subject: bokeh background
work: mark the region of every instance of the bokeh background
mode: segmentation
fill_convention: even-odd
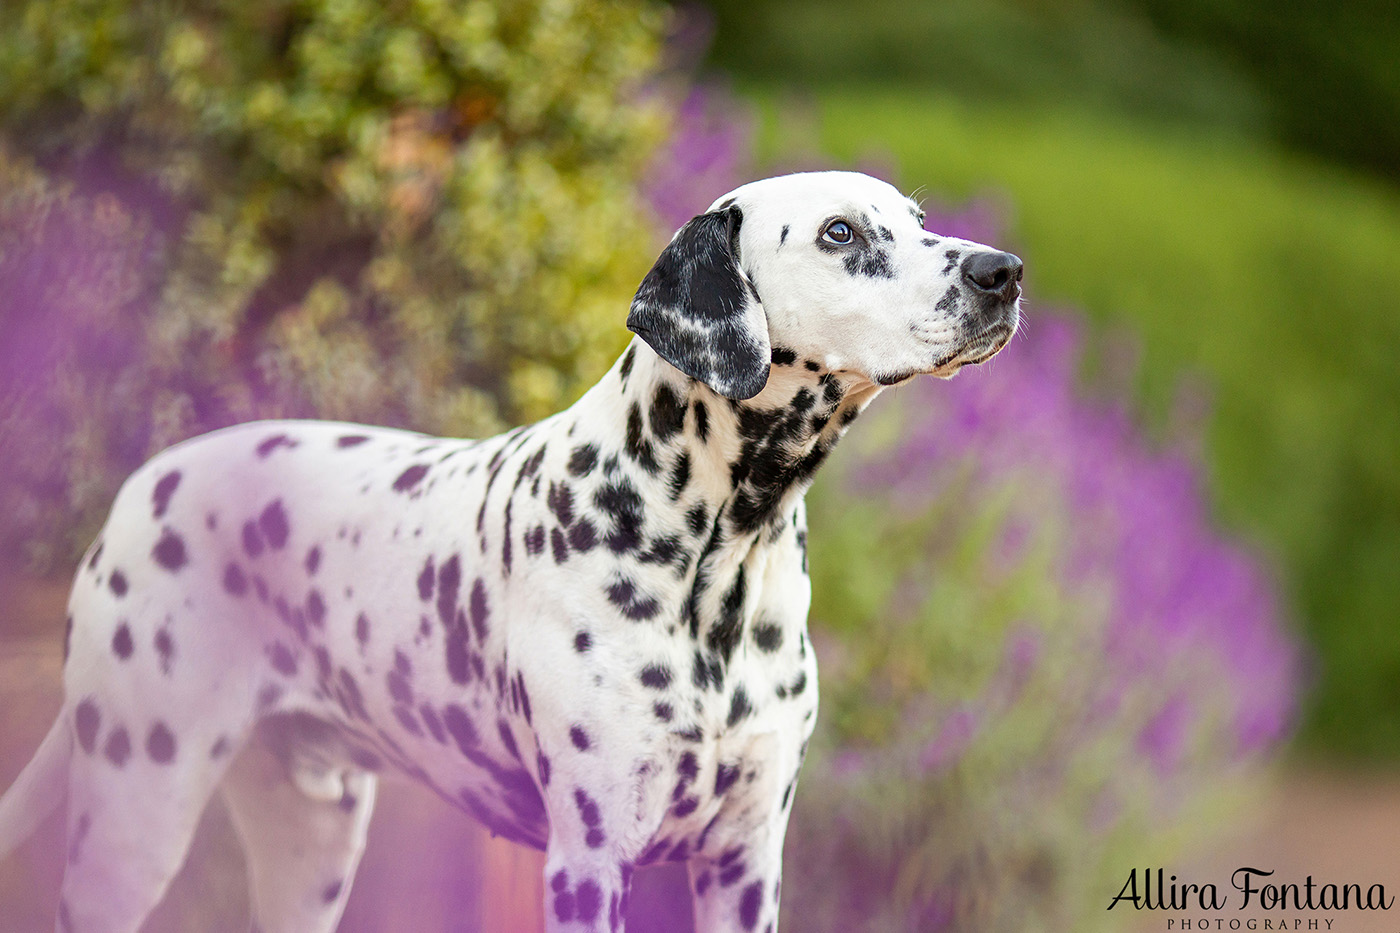
[[[1362,841],[1400,832],[1400,366],[1400,8],[1383,0],[941,0],[720,0],[685,6],[627,0],[184,0],[14,0],[0,10],[0,786],[17,774],[57,710],[64,582],[126,473],[163,446],[215,427],[264,416],[324,416],[475,436],[538,417],[571,402],[625,346],[625,304],[670,231],[732,186],[784,170],[858,167],[919,193],[932,230],[990,242],[1027,260],[1025,329],[997,359],[956,379],[888,392],[812,489],[813,634],[823,669],[823,714],[789,834],[784,926],[803,931],[1137,930],[1143,920],[1103,909],[1134,867],[1209,865],[1234,853],[1347,882],[1400,884],[1400,862]],[[386,790],[344,930],[538,930],[538,863],[407,787]],[[241,859],[217,802],[151,930],[231,930],[246,924]],[[0,931],[49,929],[62,851],[58,819],[0,868]],[[674,872],[642,873],[632,929],[688,930]]]

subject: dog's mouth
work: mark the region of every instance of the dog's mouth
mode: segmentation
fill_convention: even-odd
[[[965,366],[981,364],[992,358],[1009,342],[1015,331],[1015,325],[1009,322],[998,322],[982,331],[965,342],[962,348],[938,361],[928,373],[940,378],[949,378]]]
[[[1009,320],[1003,320],[986,327],[970,338],[964,340],[960,348],[938,359],[929,367],[879,374],[871,377],[877,384],[887,387],[900,384],[920,375],[930,375],[940,378],[950,378],[965,366],[982,364],[1002,350],[1014,335],[1017,325],[1017,317],[1014,313]]]
[[[1015,326],[1009,323],[999,323],[989,328],[970,341],[968,347],[963,354],[962,365],[975,365],[985,362],[1004,348],[1014,334]]]

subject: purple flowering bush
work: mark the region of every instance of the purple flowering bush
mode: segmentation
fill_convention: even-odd
[[[669,136],[652,159],[642,181],[642,192],[655,218],[658,229],[667,237],[695,215],[703,212],[715,198],[753,179],[747,155],[752,149],[753,121],[720,89],[698,85],[677,98]]]
[[[1248,780],[1287,733],[1296,704],[1298,648],[1283,626],[1269,575],[1258,558],[1214,529],[1198,467],[1186,449],[1161,449],[1149,442],[1124,405],[1090,398],[1080,380],[1086,340],[1072,317],[1032,313],[1027,327],[998,358],[949,382],[922,380],[882,400],[812,495],[813,628],[823,666],[822,718],[789,831],[784,903],[787,921],[800,930],[1084,930],[1116,917],[1104,911],[1124,870],[1201,829],[1203,818]]]

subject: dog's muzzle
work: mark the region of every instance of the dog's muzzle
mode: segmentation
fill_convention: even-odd
[[[1023,275],[1023,261],[1013,254],[997,251],[981,251],[969,255],[961,265],[962,280],[976,309],[968,326],[970,334],[957,358],[959,365],[973,365],[986,361],[1004,347],[1014,333],[1019,317],[1017,303],[1021,295],[1021,282]]]

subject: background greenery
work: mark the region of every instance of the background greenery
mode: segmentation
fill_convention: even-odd
[[[480,434],[548,413],[592,382],[621,346],[615,305],[647,268],[653,233],[636,182],[665,125],[662,109],[640,93],[657,51],[661,10],[643,2],[493,2],[322,0],[132,4],[107,0],[37,0],[0,6],[0,153],[6,233],[0,260],[0,324],[9,336],[0,350],[0,443],[18,457],[0,478],[0,549],[55,569],[84,545],[120,480],[145,458],[181,437],[256,416],[310,415],[408,425],[441,433]],[[88,249],[105,236],[113,250]]]
[[[1298,0],[1282,5],[1265,0],[941,0],[869,0],[856,11],[842,0],[710,0],[719,26],[710,59],[724,71],[792,86],[883,80],[910,86],[936,87],[968,100],[1013,102],[1032,107],[1086,105],[1161,121],[1184,122],[1249,133],[1395,178],[1400,177],[1400,20],[1388,0]]]
[[[1031,328],[1036,308],[1072,302],[1110,331],[1138,334],[1122,348],[1143,357],[1136,389],[1159,425],[1183,377],[1209,396],[1213,414],[1206,447],[1214,501],[1223,520],[1278,556],[1281,581],[1316,650],[1316,681],[1304,729],[1305,749],[1389,760],[1400,756],[1400,642],[1393,630],[1400,593],[1400,348],[1400,141],[1400,18],[1390,6],[1360,3],[1326,11],[1318,4],[1099,2],[1041,3],[1034,0],[928,4],[879,0],[855,17],[835,3],[804,4],[801,16],[787,0],[739,4],[719,0],[714,62],[739,75],[738,87],[763,113],[760,150],[781,162],[809,162],[817,152],[889,165],[907,187],[922,185],[932,202],[982,197],[1003,217],[1006,245],[1027,256]]]

